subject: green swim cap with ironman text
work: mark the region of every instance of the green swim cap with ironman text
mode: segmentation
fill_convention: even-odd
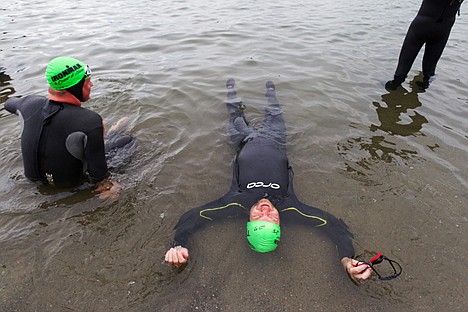
[[[247,239],[251,247],[254,251],[263,253],[272,251],[276,249],[279,243],[281,231],[280,230],[280,226],[272,222],[262,221],[253,221],[247,223]]]
[[[69,88],[77,84],[88,74],[89,70],[87,65],[80,61],[74,58],[70,57],[58,57],[50,61],[46,69],[46,77],[49,84],[52,89],[59,90],[64,90]]]

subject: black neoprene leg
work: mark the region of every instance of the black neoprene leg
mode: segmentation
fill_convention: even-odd
[[[400,52],[398,64],[395,73],[394,79],[395,83],[399,83],[403,82],[411,68],[416,58],[424,43],[424,41],[418,34],[417,28],[422,26],[421,23],[415,23],[416,19],[409,28]]]
[[[227,90],[227,100],[225,101],[229,114],[229,120],[228,133],[230,137],[232,143],[236,148],[240,148],[243,140],[248,134],[252,131],[248,125],[243,112],[242,100],[237,96],[237,92],[235,88],[235,80],[231,78],[227,80],[226,84]]]
[[[286,129],[284,120],[281,108],[278,100],[276,96],[275,87],[274,83],[271,81],[267,81],[266,86],[267,90],[265,95],[267,98],[267,104],[265,109],[264,126],[265,127],[261,130],[270,136],[271,136],[281,144],[284,145],[286,142]]]
[[[425,77],[429,77],[434,75],[437,64],[443,52],[450,35],[451,29],[454,23],[449,21],[445,22],[439,23],[440,27],[438,30],[439,33],[436,37],[435,35],[433,40],[429,40],[426,44],[425,51],[422,64],[423,68],[423,73]]]

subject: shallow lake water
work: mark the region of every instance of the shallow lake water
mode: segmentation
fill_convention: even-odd
[[[107,125],[125,116],[130,116],[130,130],[137,138],[136,151],[129,166],[112,174],[125,186],[118,199],[103,201],[86,188],[61,192],[29,182],[23,175],[19,118],[0,110],[0,311],[446,311],[465,311],[467,299],[466,282],[468,182],[468,48],[466,4],[462,9],[438,66],[436,79],[425,92],[413,84],[420,76],[422,54],[418,57],[401,91],[388,93],[383,84],[392,78],[403,38],[420,5],[420,1],[326,1],[322,0],[290,1],[163,1],[137,0],[25,1],[5,0],[0,7],[0,105],[10,97],[48,94],[44,71],[49,60],[60,55],[72,55],[92,67],[94,87],[91,100],[83,105],[100,113]],[[300,227],[284,229],[280,249],[264,256],[250,251],[244,238],[245,226],[242,222],[217,223],[190,238],[191,262],[183,268],[171,268],[162,259],[171,242],[174,226],[183,212],[222,196],[230,186],[233,152],[226,134],[225,80],[234,77],[248,117],[254,125],[262,121],[266,80],[274,80],[287,124],[289,160],[295,171],[295,190],[301,201],[327,211],[343,219],[353,232],[356,255],[367,260],[379,251],[403,265],[403,275],[387,283],[374,278],[356,287],[345,274],[329,241]]]

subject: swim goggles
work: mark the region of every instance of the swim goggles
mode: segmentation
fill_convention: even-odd
[[[380,280],[391,280],[397,277],[401,274],[402,270],[402,269],[401,265],[397,262],[393,260],[392,260],[380,253],[377,254],[377,255],[369,260],[369,262],[361,260],[357,260],[359,261],[354,265],[356,267],[363,264],[367,264],[376,274]],[[386,276],[382,275],[376,270],[375,266],[382,263],[383,261],[387,261],[393,270],[393,274],[388,275]]]
[[[85,80],[89,78],[90,78],[91,74],[92,73],[90,68],[89,65],[86,65],[85,67],[85,71],[84,78]]]

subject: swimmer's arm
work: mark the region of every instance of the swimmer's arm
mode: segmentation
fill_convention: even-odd
[[[228,217],[248,215],[248,211],[240,204],[231,202],[232,197],[229,193],[224,196],[216,200],[196,208],[194,208],[184,213],[179,220],[175,227],[176,231],[174,238],[174,246],[179,245],[186,246],[188,239],[192,234],[214,221],[220,220]]]
[[[4,107],[10,113],[18,115],[18,113],[19,107],[21,103],[21,99],[19,98],[10,98],[5,102]]]
[[[103,131],[102,120],[99,115],[95,114],[94,127],[86,132],[87,140],[84,151],[84,155],[87,163],[87,169],[92,183],[97,183],[107,178],[109,174],[107,165],[105,157],[105,152],[103,136],[102,137]]]
[[[208,221],[203,219],[199,217],[199,212],[203,209],[204,205],[200,207],[191,209],[183,214],[180,218],[178,222],[175,227],[176,231],[172,245],[174,246],[168,250],[165,255],[165,261],[169,264],[177,267],[184,264],[188,261],[189,255],[188,249],[184,247],[187,243],[188,239],[190,235],[204,226]]]
[[[326,223],[322,225],[318,224],[318,228],[324,231],[324,232],[334,243],[336,245],[341,262],[345,271],[353,282],[356,283],[360,280],[365,280],[369,278],[372,272],[371,268],[366,264],[351,258],[354,254],[354,248],[352,244],[352,234],[349,230],[348,226],[341,220],[332,215],[314,207],[299,203],[298,206],[301,212],[306,214],[315,216],[324,220]],[[308,220],[312,225],[314,222],[313,218]],[[302,217],[303,221],[309,218],[303,218]]]
[[[170,264],[178,266],[186,262],[189,256],[188,249],[181,246],[186,246],[189,238],[192,234],[199,230],[209,223],[223,218],[224,217],[238,214],[243,215],[245,209],[241,206],[233,204],[228,201],[232,197],[228,194],[216,200],[202,206],[189,210],[182,215],[175,227],[176,231],[173,241],[173,247],[169,249],[166,253],[165,261]]]
[[[298,201],[292,204],[296,207],[292,208],[294,209],[288,208],[282,211],[282,216],[289,219],[294,218],[294,221],[317,229],[322,232],[336,245],[338,253],[339,259],[342,259],[346,257],[351,258],[354,254],[354,248],[352,244],[352,234],[345,223],[340,219],[318,208],[306,205]]]
[[[180,218],[178,222],[174,227],[176,231],[174,237],[173,246],[181,245],[182,246],[186,246],[188,240],[191,235],[202,228],[207,224],[214,220],[219,219],[217,214],[211,214],[210,218],[206,218],[202,217],[205,210],[211,207],[216,207],[224,205],[224,197],[196,208],[193,208],[183,214]]]

